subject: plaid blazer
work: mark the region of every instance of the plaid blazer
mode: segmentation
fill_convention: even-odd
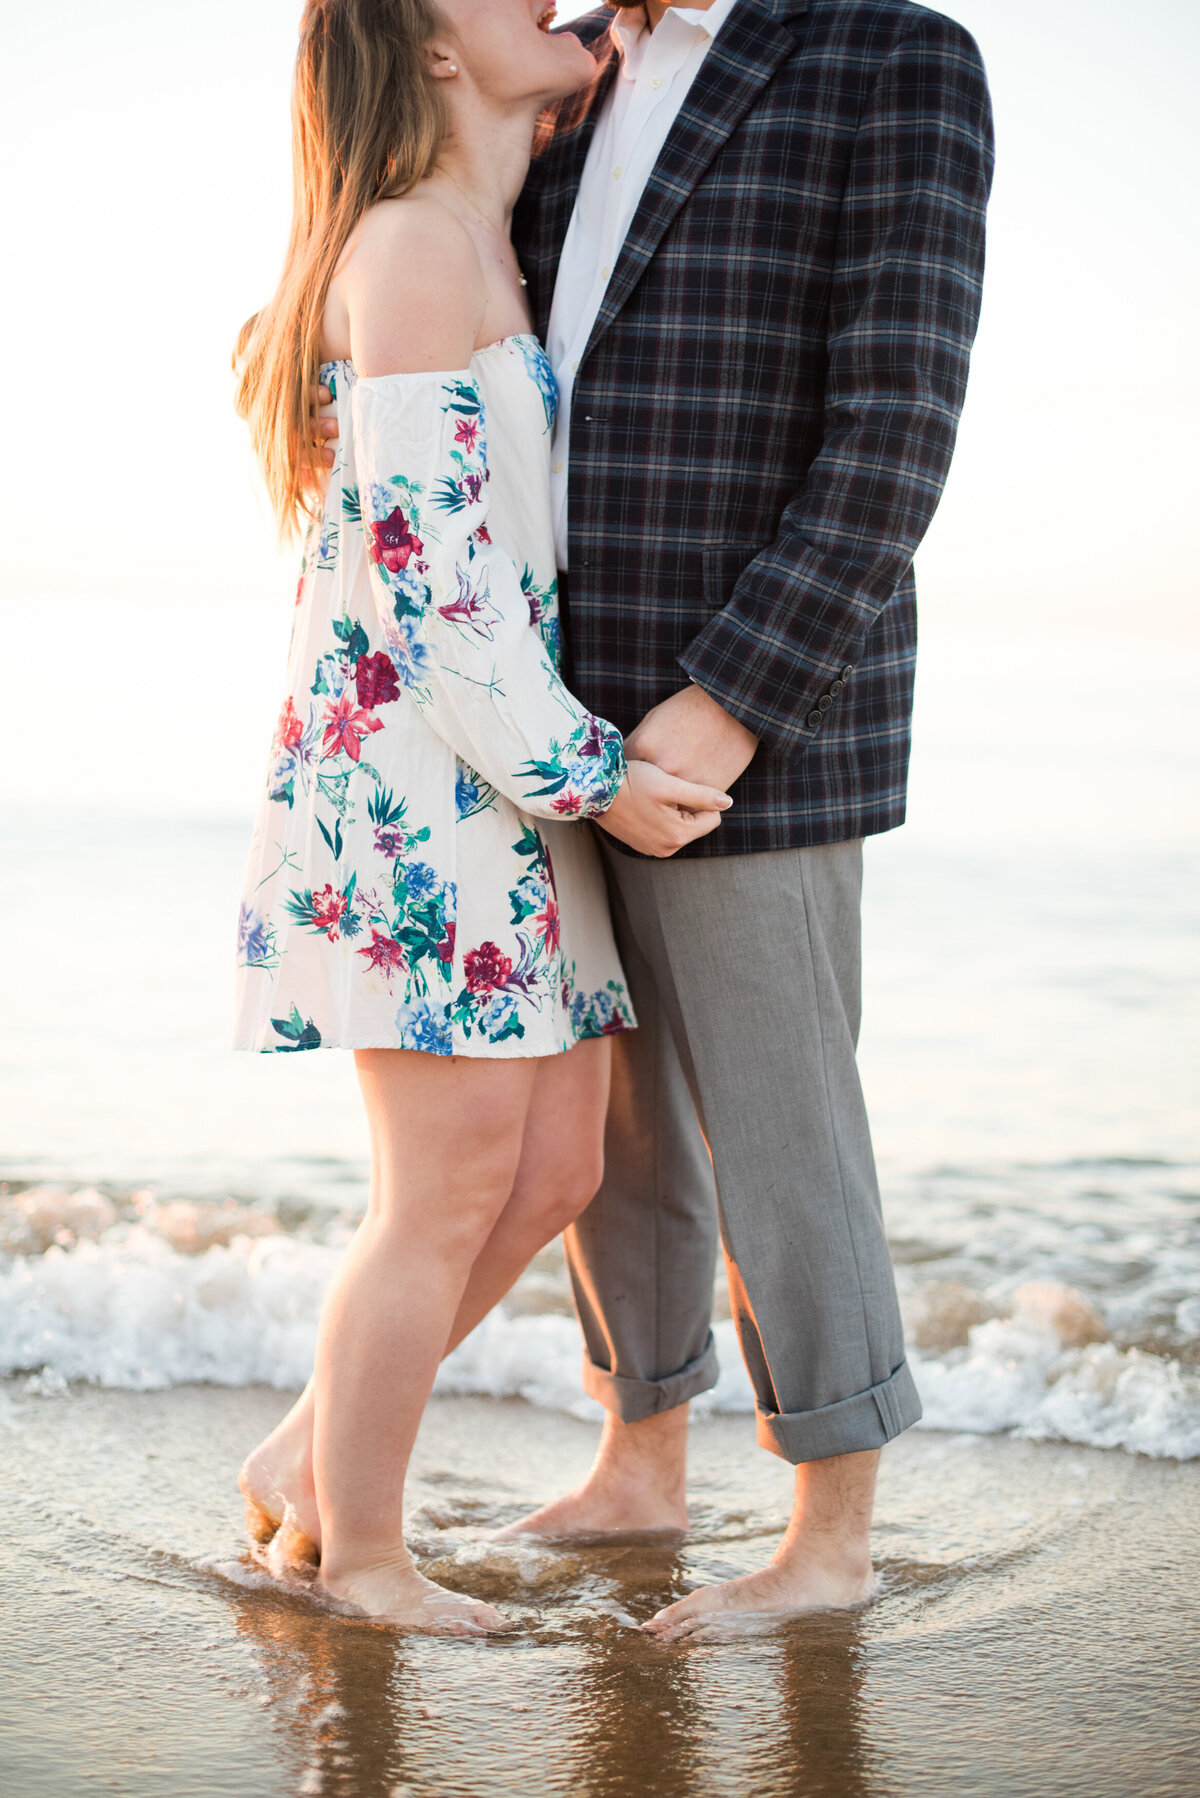
[[[843,840],[892,828],[904,820],[916,639],[912,558],[940,497],[952,451],[978,313],[992,150],[989,97],[979,52],[963,27],[908,0],[739,0],[704,61],[641,198],[575,379],[569,466],[569,587],[565,604],[572,686],[587,706],[626,730],[691,677],[762,739],[721,828],[683,854],[741,853]],[[588,89],[544,114],[513,234],[544,339],[558,262],[598,110],[617,70],[608,8],[568,26],[593,50],[597,75]]]

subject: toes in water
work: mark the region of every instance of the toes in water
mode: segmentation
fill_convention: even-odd
[[[871,1602],[879,1591],[873,1573],[836,1579],[809,1569],[806,1576],[790,1578],[775,1567],[699,1589],[662,1610],[641,1626],[644,1632],[663,1642],[727,1641],[777,1632],[800,1618],[831,1610],[857,1609]]]
[[[289,1571],[303,1571],[319,1567],[321,1558],[319,1546],[300,1526],[291,1505],[285,1507],[283,1517],[267,1548],[266,1560],[270,1570],[277,1578]]]
[[[446,1589],[425,1578],[410,1565],[406,1567],[385,1566],[346,1574],[321,1581],[328,1595],[351,1606],[379,1624],[425,1634],[473,1636],[507,1632],[514,1627],[509,1618],[488,1603]]]
[[[282,1549],[288,1562],[315,1564],[319,1558],[321,1531],[310,1465],[287,1463],[283,1466],[264,1444],[248,1457],[240,1471],[238,1483],[244,1502],[246,1535],[253,1545],[271,1545],[278,1532],[288,1531]]]
[[[252,1499],[246,1498],[244,1502],[245,1532],[252,1544],[263,1546],[270,1543],[278,1528],[278,1522],[272,1518]]]

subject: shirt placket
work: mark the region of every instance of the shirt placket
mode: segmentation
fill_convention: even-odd
[[[570,376],[573,385],[593,322],[599,311],[637,205],[627,206],[628,187],[639,165],[639,147],[659,108],[669,101],[674,82],[682,79],[698,47],[695,30],[668,15],[643,47],[632,80],[624,69],[619,77],[631,87],[610,140],[604,204],[600,230],[597,276],[580,317],[579,327],[570,349]],[[552,485],[555,514],[561,517],[563,536],[566,528],[570,403],[561,409],[552,452]],[[692,42],[680,42],[679,32],[688,28]]]

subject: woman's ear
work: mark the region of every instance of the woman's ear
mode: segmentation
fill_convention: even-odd
[[[458,74],[458,66],[449,50],[433,43],[428,50],[430,72],[436,79],[451,79]]]

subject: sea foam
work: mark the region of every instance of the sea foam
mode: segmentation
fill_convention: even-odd
[[[99,1206],[74,1201],[71,1215],[94,1239],[59,1225],[44,1251],[0,1256],[0,1374],[27,1374],[46,1393],[73,1379],[132,1389],[156,1389],[189,1382],[298,1388],[311,1372],[320,1304],[348,1231],[321,1243],[251,1225],[227,1207],[219,1217],[172,1212],[114,1224]],[[1178,1459],[1200,1458],[1200,1372],[1176,1359],[1110,1341],[1101,1313],[1061,1283],[1042,1281],[1020,1286],[1003,1302],[944,1285],[911,1290],[907,1299],[913,1367],[924,1404],[926,1428],[987,1433],[1004,1431]],[[441,1366],[436,1391],[520,1398],[590,1419],[601,1413],[581,1387],[579,1329],[566,1311],[565,1283],[529,1275],[528,1308],[519,1285],[512,1305],[498,1308]],[[696,1411],[753,1412],[753,1397],[729,1319],[715,1325],[722,1375],[716,1388],[697,1402]],[[43,1235],[51,1222],[42,1207]]]

